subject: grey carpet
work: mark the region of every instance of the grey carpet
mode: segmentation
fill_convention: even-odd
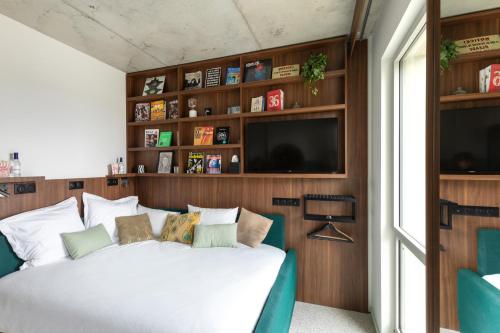
[[[290,330],[290,333],[325,333],[329,332],[338,333],[376,333],[369,314],[355,312],[300,302],[296,302]]]

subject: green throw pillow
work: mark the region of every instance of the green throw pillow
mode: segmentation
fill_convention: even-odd
[[[112,245],[112,241],[104,226],[100,224],[83,231],[70,233],[61,233],[66,248],[68,252],[73,259],[77,259],[99,249]]]
[[[237,243],[237,226],[236,222],[231,224],[198,225],[195,226],[194,234],[193,247],[196,248],[221,247],[236,247]]]

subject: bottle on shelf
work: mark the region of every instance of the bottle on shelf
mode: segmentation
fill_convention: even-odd
[[[15,152],[11,154],[10,169],[10,176],[13,177],[20,177],[21,175],[21,163],[19,159],[19,155],[18,152]]]
[[[125,163],[123,162],[123,158],[121,157],[119,158],[118,169],[118,173],[121,174],[125,174],[126,172]]]
[[[116,162],[112,163],[111,164],[111,175],[115,175],[118,174],[119,170],[119,160],[117,157]]]

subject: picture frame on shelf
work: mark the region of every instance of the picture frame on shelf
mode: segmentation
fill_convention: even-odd
[[[197,72],[185,73],[184,84],[184,89],[188,90],[193,89],[198,89],[203,87],[203,84],[202,71],[195,71]]]
[[[221,67],[217,67],[213,68],[210,68],[206,70],[205,84],[205,87],[213,87],[220,86],[221,77],[222,69]]]
[[[173,152],[160,152],[159,156],[158,167],[157,173],[171,173],[172,167],[173,156]]]
[[[154,95],[163,93],[165,86],[165,81],[166,77],[164,74],[163,76],[159,76],[151,77],[146,79],[143,91],[143,96]]]

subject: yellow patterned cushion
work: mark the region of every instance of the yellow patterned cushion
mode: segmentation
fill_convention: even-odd
[[[140,242],[154,239],[152,231],[152,227],[147,213],[142,215],[128,216],[116,217],[115,220],[118,233],[119,241],[120,245],[128,244],[136,242]]]
[[[200,223],[200,212],[193,213],[189,213],[178,215],[168,214],[166,222],[162,230],[161,237],[161,241],[171,241],[183,243],[188,244],[192,244],[193,240],[194,227]]]

